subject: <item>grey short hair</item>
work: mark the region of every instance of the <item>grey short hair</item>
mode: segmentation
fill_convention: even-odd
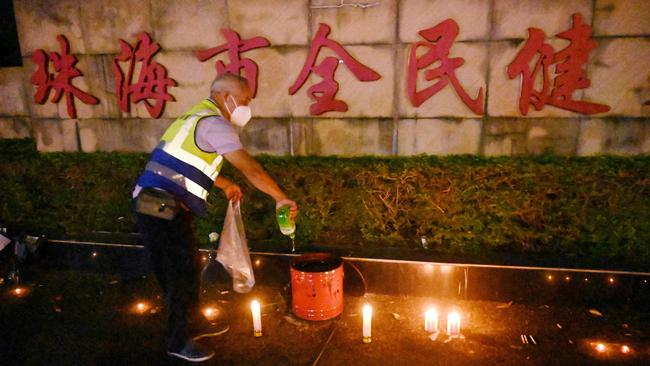
[[[248,87],[248,80],[241,76],[226,72],[216,77],[212,83],[210,90],[211,94],[225,91],[231,93],[235,91],[235,88],[239,88]]]

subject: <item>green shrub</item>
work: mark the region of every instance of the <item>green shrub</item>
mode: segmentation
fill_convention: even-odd
[[[650,263],[650,156],[576,158],[544,155],[536,157],[507,157],[491,158],[472,156],[389,158],[280,157],[258,156],[259,160],[290,196],[300,203],[296,243],[329,248],[360,250],[378,248],[421,249],[420,237],[426,237],[432,253],[468,257],[485,257],[492,253],[515,253],[527,256],[548,255],[578,261],[585,258],[605,262],[611,259],[643,267]],[[148,155],[128,153],[36,153],[31,141],[0,140],[0,222],[50,233],[84,233],[92,231],[134,232],[130,193],[139,173],[146,163]],[[239,173],[227,164],[222,173],[240,183],[246,192],[242,206],[249,242],[288,248],[288,240],[277,231],[272,200],[248,184]],[[220,231],[227,203],[222,193],[215,189],[209,199],[209,216],[196,221],[197,237],[204,243],[210,231]]]

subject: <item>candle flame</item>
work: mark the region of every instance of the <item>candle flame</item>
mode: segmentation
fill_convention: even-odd
[[[437,328],[438,324],[438,314],[435,308],[428,308],[425,312],[425,331],[430,332],[435,332],[439,330]]]
[[[449,320],[452,321],[456,322],[460,322],[460,316],[458,312],[453,312],[449,314]]]
[[[621,352],[624,354],[629,354],[631,350],[627,345],[623,345],[621,348]]]
[[[454,311],[448,314],[447,327],[447,332],[449,336],[460,336],[461,320],[460,314],[458,312]]]
[[[258,310],[260,309],[260,305],[259,301],[255,300],[254,299],[251,303],[251,310],[254,311],[257,309]]]
[[[139,314],[143,314],[147,312],[150,308],[151,306],[146,302],[141,301],[141,302],[136,303],[136,304],[134,307],[134,312]]]
[[[604,353],[607,349],[605,345],[602,343],[597,343],[595,347],[596,351],[600,353]]]
[[[363,316],[366,317],[372,316],[372,309],[371,305],[367,304],[366,303],[363,307],[362,312],[363,312]]]

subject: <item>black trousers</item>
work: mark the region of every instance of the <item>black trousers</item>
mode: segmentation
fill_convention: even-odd
[[[135,212],[139,232],[142,236],[145,246],[149,253],[154,272],[163,291],[167,309],[169,313],[167,335],[167,346],[171,349],[181,349],[190,336],[188,329],[188,325],[198,320],[200,316],[199,306],[200,276],[201,263],[198,253],[198,247],[192,229],[192,216],[190,212],[181,210],[172,221],[166,220]]]

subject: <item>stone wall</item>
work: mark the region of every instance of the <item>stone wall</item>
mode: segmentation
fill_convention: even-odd
[[[326,5],[339,5],[339,0],[138,0],[13,0],[24,66],[0,69],[0,138],[34,137],[40,151],[150,151],[168,124],[194,103],[207,95],[217,59],[228,60],[222,55],[201,63],[192,52],[224,44],[219,28],[232,28],[244,39],[261,36],[269,40],[271,46],[242,53],[259,65],[258,94],[251,104],[255,117],[241,137],[251,153],[316,155],[469,154],[500,155],[537,154],[549,151],[563,155],[646,154],[650,149],[650,87],[650,0],[345,0],[349,3],[369,5],[322,8]],[[581,12],[584,22],[592,27],[598,46],[590,54],[587,73],[592,85],[574,94],[577,99],[610,105],[610,112],[588,116],[549,106],[522,116],[518,108],[521,78],[509,79],[505,69],[526,42],[529,27],[541,28],[556,51],[569,43],[554,36],[572,27],[571,14]],[[448,18],[454,19],[461,29],[449,56],[465,58],[465,63],[455,73],[466,92],[473,98],[482,87],[485,95],[485,115],[475,115],[448,85],[416,109],[406,97],[407,57],[411,43],[422,40],[417,32],[435,25]],[[129,113],[119,111],[111,63],[119,51],[119,38],[134,45],[140,32],[147,32],[163,48],[153,60],[163,65],[178,85],[169,89],[176,101],[167,103],[162,117],[153,120],[141,104],[133,105]],[[295,96],[287,93],[304,64],[312,40],[320,22],[331,26],[329,38],[342,44],[356,59],[381,74],[379,81],[359,82],[343,64],[337,69],[336,78],[340,85],[337,97],[349,104],[348,112],[331,112],[318,116],[310,116],[307,89],[320,79],[313,74]],[[84,75],[74,79],[74,85],[100,99],[100,104],[92,106],[76,101],[77,118],[69,119],[64,98],[57,104],[35,104],[30,79],[36,68],[30,57],[35,50],[59,51],[56,34],[65,35]],[[320,54],[321,59],[329,54],[327,49]]]

